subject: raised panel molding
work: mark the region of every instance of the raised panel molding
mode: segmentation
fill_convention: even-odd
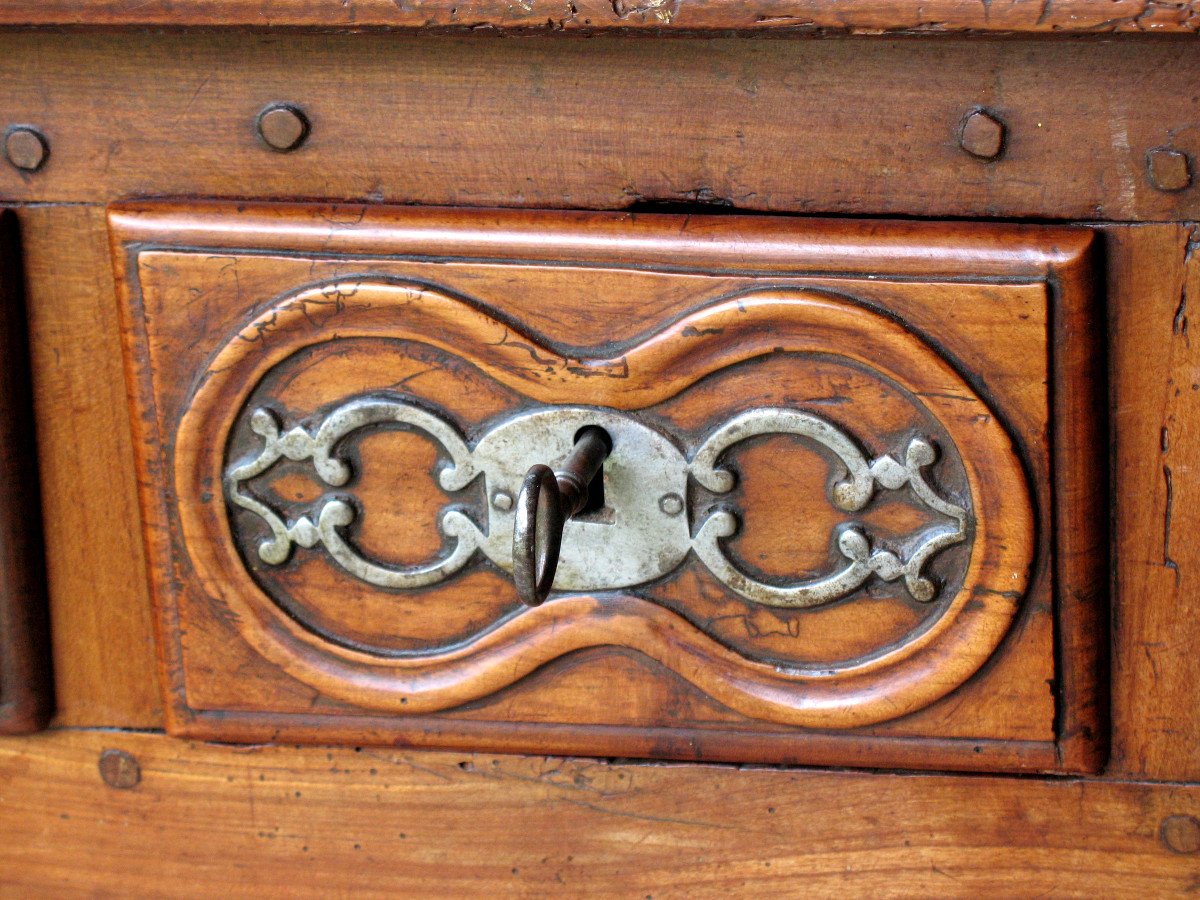
[[[1033,770],[1094,770],[1104,754],[1097,625],[1105,614],[1093,344],[1090,232],[1070,229],[721,218],[194,203],[117,206],[110,217],[122,304],[170,729],[182,735],[223,739],[382,740],[426,745],[605,755]],[[563,586],[543,607],[523,607],[510,580],[512,514],[493,498],[515,495],[525,468],[569,447],[569,433],[538,435],[539,422],[584,423],[591,413],[617,436],[600,517],[566,526]],[[670,484],[640,483],[636,456],[621,457],[621,441],[649,441]],[[657,543],[629,539],[633,520],[653,516]],[[656,511],[647,492],[680,501]]]

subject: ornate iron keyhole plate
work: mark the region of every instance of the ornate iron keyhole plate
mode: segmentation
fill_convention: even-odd
[[[513,498],[533,460],[565,457],[577,432],[590,424],[604,429],[614,442],[603,471],[607,509],[603,521],[573,520],[565,525],[556,587],[561,590],[604,591],[634,587],[669,574],[692,551],[726,587],[754,603],[787,608],[811,607],[844,599],[873,577],[889,581],[902,578],[912,598],[932,602],[938,591],[922,570],[943,549],[965,541],[974,524],[968,510],[937,494],[922,471],[936,461],[936,451],[930,442],[917,436],[895,454],[869,460],[855,439],[828,420],[814,414],[785,409],[756,409],[739,415],[708,434],[689,460],[671,439],[629,415],[606,409],[555,407],[528,411],[489,430],[472,449],[447,418],[404,399],[362,398],[349,401],[330,412],[311,433],[298,425],[285,431],[269,408],[256,409],[248,427],[264,441],[255,458],[229,466],[224,479],[228,502],[256,514],[271,534],[256,550],[266,564],[285,563],[295,545],[309,549],[319,544],[347,573],[370,584],[391,589],[419,589],[438,583],[462,569],[478,551],[506,571],[512,572]],[[836,467],[830,489],[832,503],[849,514],[863,510],[877,491],[909,489],[914,499],[947,520],[916,535],[906,556],[875,547],[863,529],[849,520],[831,536],[846,561],[840,569],[809,581],[774,586],[755,579],[728,559],[720,543],[738,531],[737,513],[717,506],[698,517],[687,502],[689,478],[717,496],[733,489],[733,474],[718,463],[726,451],[742,441],[769,434],[791,434],[819,445],[833,457]],[[343,498],[322,498],[318,509],[289,522],[242,487],[281,459],[310,461],[320,480],[338,488],[350,479],[350,465],[336,454],[339,443],[356,431],[383,424],[418,430],[436,441],[449,460],[438,476],[446,491],[461,491],[482,476],[488,513],[482,528],[458,507],[446,508],[439,525],[450,544],[449,552],[432,563],[407,567],[390,566],[363,556],[341,533],[354,520],[355,507]]]

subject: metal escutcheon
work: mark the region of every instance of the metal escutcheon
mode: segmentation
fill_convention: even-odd
[[[971,509],[938,491],[926,476],[939,457],[935,444],[921,436],[909,436],[891,453],[869,456],[854,436],[823,416],[793,409],[759,408],[738,414],[706,434],[689,458],[669,437],[630,414],[602,408],[546,407],[520,414],[491,428],[471,449],[455,426],[437,413],[400,399],[363,397],[339,406],[312,432],[301,426],[285,429],[272,411],[258,408],[250,418],[250,429],[264,441],[258,456],[237,462],[225,474],[226,494],[232,504],[258,517],[271,533],[258,544],[258,557],[269,566],[285,563],[295,547],[323,547],[338,565],[362,581],[388,589],[420,589],[440,582],[465,568],[479,551],[500,568],[513,573],[521,600],[536,606],[552,591],[607,591],[645,585],[676,570],[691,552],[723,585],[753,603],[782,608],[808,608],[842,600],[873,579],[904,582],[911,598],[922,603],[937,600],[942,588],[925,570],[946,549],[970,541],[976,524]],[[446,492],[463,491],[482,474],[488,502],[487,524],[482,527],[459,505],[446,506],[438,522],[447,544],[442,556],[420,565],[396,566],[361,554],[348,531],[359,513],[347,497],[324,495],[310,513],[289,520],[241,486],[282,460],[310,461],[322,481],[336,488],[351,482],[351,465],[337,451],[345,437],[362,428],[394,424],[422,432],[442,445],[446,461],[436,476]],[[689,481],[716,495],[728,495],[737,480],[721,460],[730,448],[761,435],[790,434],[823,448],[831,467],[828,501],[851,516],[828,536],[840,559],[825,573],[782,584],[757,580],[725,552],[724,543],[740,528],[738,512],[726,504],[711,505],[697,515],[689,503]],[[902,490],[934,515],[932,521],[909,534],[879,542],[854,515],[865,509],[877,492]],[[556,472],[543,461],[563,460]]]
[[[629,416],[609,410],[560,406],[518,415],[483,436],[473,456],[485,473],[490,506],[487,534],[482,550],[497,564],[512,571],[522,601],[539,604],[550,590],[608,590],[637,585],[659,578],[676,568],[688,554],[691,535],[682,500],[687,494],[687,462],[680,449],[664,435]],[[573,497],[582,505],[592,479],[602,480],[604,504],[584,512],[578,504],[558,515],[554,502]],[[562,537],[552,544],[544,536]],[[598,465],[588,473],[588,462]],[[570,459],[580,455],[594,459]]]

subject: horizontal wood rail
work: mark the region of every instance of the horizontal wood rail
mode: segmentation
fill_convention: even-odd
[[[394,0],[273,0],[188,0],[34,0],[8,3],[0,12],[0,26],[155,26],[331,28],[341,30],[404,29],[513,30],[551,32],[626,30],[658,32],[764,32],[917,33],[1010,33],[1065,34],[1125,32],[1178,34],[1196,32],[1200,25],[1200,4],[1194,1],[1164,3],[1145,0],[1007,0],[981,4],[975,0],[848,0],[837,3],[820,0],[507,0],[432,0],[428,2],[398,2]]]
[[[1200,834],[1200,788],[1123,782],[884,774],[699,766],[619,764],[588,760],[505,757],[365,748],[226,747],[179,741],[156,734],[66,730],[0,742],[0,816],[7,837],[0,844],[0,872],[9,891],[117,891],[126,896],[235,893],[276,892],[283,883],[297,896],[366,891],[369,895],[472,896],[520,895],[698,897],[762,891],[810,896],[977,896],[1019,885],[1023,896],[1085,892],[1106,896],[1166,896],[1195,886],[1198,858],[1190,841]]]

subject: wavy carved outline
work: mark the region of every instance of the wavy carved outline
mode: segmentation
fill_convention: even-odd
[[[879,723],[917,710],[959,687],[990,656],[1010,627],[1028,583],[1035,527],[1028,487],[1016,449],[998,419],[945,359],[892,318],[840,297],[802,288],[758,289],[689,313],[611,359],[569,358],[467,301],[425,285],[377,278],[345,279],[285,296],[261,313],[216,353],[178,427],[174,468],[178,497],[200,497],[206,479],[221,481],[224,441],[251,391],[272,367],[305,347],[335,338],[380,337],[425,343],[459,356],[535,401],[638,409],[666,399],[718,369],[777,351],[837,354],[880,372],[918,396],[951,436],[963,461],[976,515],[976,534],[963,586],[940,618],[910,641],[865,659],[812,671],[753,662],[719,643],[678,615],[635,596],[568,596],[514,615],[462,646],[418,657],[382,657],[332,643],[287,616],[255,583],[239,558],[223,504],[184,503],[178,506],[184,542],[202,582],[232,609],[238,630],[259,653],[293,676],[334,698],[383,712],[431,713],[494,694],[566,653],[609,644],[635,649],[683,677],[720,702],[748,716],[808,727],[845,728]]]

